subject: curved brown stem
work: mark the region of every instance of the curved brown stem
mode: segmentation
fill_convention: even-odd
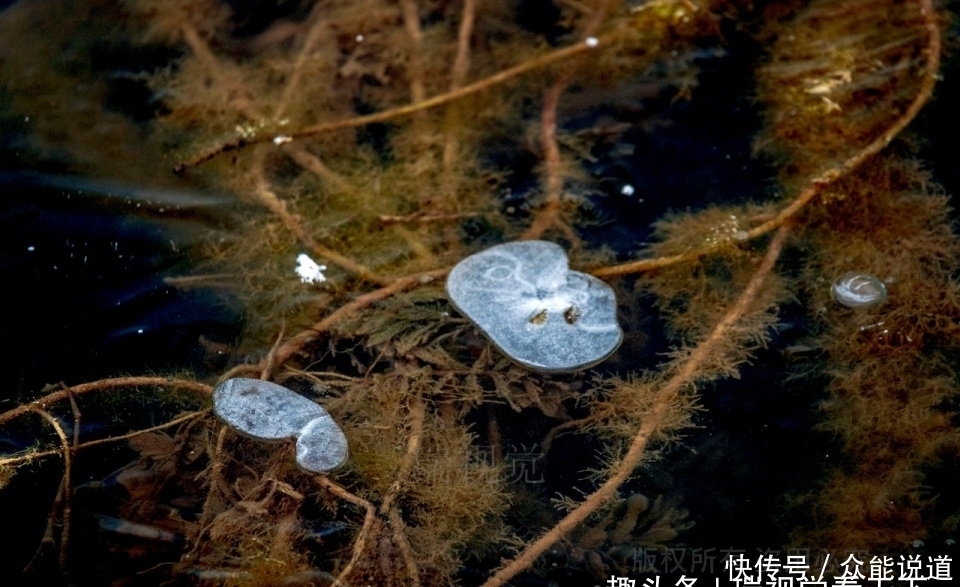
[[[767,234],[788,222],[829,187],[842,178],[849,175],[882,150],[913,121],[930,98],[937,81],[942,48],[942,40],[932,0],[919,0],[920,10],[928,37],[924,53],[926,58],[920,88],[908,107],[891,125],[888,129],[862,149],[838,165],[816,176],[803,191],[773,218],[747,231],[745,240],[751,240]],[[594,275],[601,278],[618,276],[642,272],[690,260],[711,252],[709,247],[679,255],[654,259],[644,259],[589,271]]]
[[[560,212],[563,183],[562,166],[559,147],[556,139],[557,111],[559,100],[568,83],[566,76],[562,76],[545,93],[541,118],[541,144],[544,152],[543,161],[544,206],[537,212],[532,223],[521,236],[521,240],[530,240],[540,238],[545,231],[556,223]]]
[[[319,243],[310,234],[299,215],[290,211],[287,202],[283,201],[273,190],[263,174],[262,161],[257,160],[252,171],[255,179],[254,195],[261,204],[276,215],[290,232],[315,255],[337,265],[362,279],[379,284],[386,284],[390,281],[379,276],[362,264]]]
[[[407,444],[407,450],[400,467],[394,478],[393,482],[386,493],[379,509],[381,516],[388,513],[394,508],[394,502],[400,493],[402,487],[419,456],[425,417],[425,407],[422,399],[418,394],[411,397],[410,416],[410,433]]]
[[[179,163],[173,169],[175,173],[182,173],[188,169],[210,160],[222,154],[254,144],[273,141],[276,136],[281,135],[293,139],[305,138],[343,129],[354,128],[406,116],[443,105],[498,85],[518,76],[589,51],[594,47],[585,43],[579,43],[554,51],[502,71],[483,79],[455,90],[429,98],[423,101],[362,116],[318,124],[291,131],[278,130],[274,132],[247,138],[237,138],[223,143]]]
[[[78,396],[97,391],[115,390],[141,386],[149,386],[169,388],[174,387],[190,390],[208,398],[212,393],[212,387],[202,383],[190,380],[162,377],[121,377],[94,381],[76,385],[64,390],[51,393],[28,404],[19,406],[0,414],[0,424],[15,419],[30,411],[35,407],[45,409],[55,403],[69,398],[70,394]]]
[[[450,91],[457,91],[463,86],[470,64],[470,43],[476,12],[476,0],[464,0],[461,20],[458,32],[457,52],[451,70]],[[453,132],[454,120],[458,116],[455,107],[449,107],[446,113],[446,125],[447,129],[444,140],[444,146],[442,159],[445,175],[451,176],[451,169],[455,160],[458,144],[457,132]]]
[[[344,580],[350,574],[362,555],[366,547],[366,541],[371,534],[377,520],[376,508],[370,502],[351,493],[326,476],[317,476],[317,483],[338,497],[364,509],[366,513],[362,527],[354,542],[352,558],[338,575],[331,587],[348,587]]]
[[[532,224],[521,236],[521,240],[530,240],[538,238],[551,227],[559,225],[559,219],[564,179],[559,146],[556,139],[557,113],[560,97],[568,86],[573,70],[566,70],[545,93],[541,121],[541,144],[544,151],[543,159],[544,206],[536,215]],[[608,12],[611,4],[610,0],[604,0],[599,8],[592,11],[580,35],[584,45],[600,42],[593,36]],[[578,239],[572,229],[564,224],[559,226],[569,241],[576,243]]]
[[[126,434],[99,439],[76,444],[73,449],[74,453],[87,448],[125,440],[144,434],[166,429],[192,420],[207,414],[210,410],[201,410],[183,415],[163,424],[144,429],[133,431]],[[46,457],[63,454],[61,448],[36,452],[30,452],[0,459],[0,466],[16,466]]]
[[[55,430],[61,442],[64,461],[64,471],[62,481],[62,523],[59,550],[59,563],[61,571],[65,573],[69,539],[71,515],[72,487],[72,456],[73,450],[60,422],[47,411],[36,406],[28,406],[29,410],[39,415],[49,422]]]
[[[395,504],[390,508],[388,517],[392,530],[392,534],[393,542],[399,551],[406,567],[407,573],[407,577],[410,587],[420,587],[421,583],[419,570],[414,557],[412,548],[404,530],[405,525]]]

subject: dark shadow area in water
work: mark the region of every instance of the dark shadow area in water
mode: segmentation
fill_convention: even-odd
[[[652,236],[652,224],[669,212],[680,213],[716,205],[768,200],[776,187],[775,170],[753,154],[753,140],[761,125],[761,113],[750,99],[754,92],[753,71],[760,49],[741,33],[730,33],[721,44],[696,48],[674,60],[697,75],[690,88],[683,88],[670,71],[655,71],[614,88],[595,90],[572,85],[561,101],[557,115],[562,132],[575,136],[585,132],[592,146],[584,167],[589,180],[567,180],[566,191],[583,198],[583,221],[575,228],[589,247],[600,245],[613,249],[621,260],[632,258]],[[504,135],[489,140],[481,155],[485,166],[509,173],[503,196],[503,209],[520,222],[526,221],[537,202],[528,200],[542,189],[537,171],[541,159],[521,137]],[[539,116],[539,105],[531,105],[529,117]]]
[[[151,190],[71,177],[20,173],[0,175],[0,269],[7,283],[8,315],[0,329],[9,367],[4,373],[8,399],[12,387],[35,392],[48,383],[84,381],[117,374],[192,369],[202,375],[223,365],[217,355],[239,335],[242,312],[240,301],[228,290],[201,287],[182,290],[167,283],[164,278],[188,274],[204,240],[227,228],[229,198],[165,190]]]

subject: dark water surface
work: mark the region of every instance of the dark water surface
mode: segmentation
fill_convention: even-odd
[[[245,322],[244,300],[230,286],[177,282],[201,262],[204,241],[240,237],[239,206],[231,194],[213,193],[195,178],[177,179],[169,172],[173,157],[157,158],[160,145],[143,145],[136,131],[147,126],[162,107],[162,99],[137,76],[169,64],[178,55],[170,50],[124,44],[111,28],[109,12],[84,19],[104,29],[78,31],[64,54],[48,55],[50,86],[67,70],[99,89],[78,100],[74,123],[92,136],[86,144],[67,130],[60,142],[22,110],[31,99],[0,86],[0,271],[7,295],[0,335],[6,360],[0,375],[0,408],[5,410],[36,394],[47,384],[74,383],[123,374],[187,372],[198,378],[214,379],[230,365]],[[651,238],[651,224],[666,213],[717,204],[764,199],[777,192],[773,169],[753,155],[753,138],[760,125],[751,72],[763,49],[732,29],[724,45],[695,48],[689,58],[700,71],[692,100],[675,100],[677,86],[640,80],[603,99],[588,99],[591,109],[561,108],[561,126],[571,132],[605,125],[628,128],[609,141],[598,140],[586,167],[589,223],[578,229],[588,245],[605,245],[624,260]],[[695,523],[670,544],[687,552],[740,547],[750,553],[788,543],[790,526],[784,497],[812,487],[825,469],[837,462],[839,449],[831,438],[813,432],[825,383],[814,378],[784,388],[783,377],[798,361],[815,360],[816,349],[802,348],[811,326],[800,302],[784,306],[768,344],[739,377],[700,390],[704,409],[686,437],[621,491],[671,496]],[[19,546],[0,558],[0,575],[17,576],[39,544],[62,465],[52,462],[19,472],[13,484],[0,494],[0,520],[23,514]],[[960,188],[953,155],[958,151],[952,98],[957,86],[949,74],[935,101],[919,122],[936,175],[956,194]],[[537,180],[537,161],[518,137],[491,139],[484,166],[513,171],[503,190],[503,205],[521,219],[530,212],[525,195]],[[579,437],[561,437],[529,482],[541,496],[591,487],[579,475],[598,447],[585,445]],[[643,333],[641,341],[627,339],[625,351],[597,373],[622,373],[637,365],[651,367],[670,346],[652,300],[641,298],[628,330]],[[252,36],[273,19],[302,17],[304,8],[294,1],[264,8],[261,3],[234,2],[234,8]],[[519,450],[539,443],[550,426],[531,423],[530,414],[502,408],[496,416]],[[78,484],[99,482],[132,457],[132,450],[116,448],[102,462],[83,464],[75,474]],[[591,575],[558,558],[555,570],[516,585],[586,585]],[[94,498],[77,517],[80,552],[103,537],[97,531],[115,522],[101,518]],[[0,433],[0,452],[21,451],[33,442],[28,431],[14,427]],[[929,478],[944,494],[959,495],[955,463],[946,463]],[[147,406],[123,419],[127,427],[148,426],[165,416]],[[468,564],[461,577],[465,585],[478,583],[489,561]],[[552,3],[525,2],[522,16],[551,13]],[[0,20],[22,18],[25,3],[9,2]],[[483,242],[485,226],[467,222],[463,230]],[[117,425],[85,418],[84,433]],[[955,528],[927,539],[940,545],[954,539]],[[101,584],[98,578],[82,570],[78,575],[82,584]],[[111,172],[111,149],[125,152]],[[945,512],[959,505],[948,497],[938,507]],[[333,537],[340,527],[334,524],[317,530]],[[100,109],[99,117],[81,118],[92,106]],[[476,430],[485,430],[484,416],[476,416]],[[126,144],[110,143],[113,136],[127,136]]]

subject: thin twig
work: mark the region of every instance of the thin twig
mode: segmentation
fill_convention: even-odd
[[[640,273],[674,265],[692,260],[713,250],[712,248],[705,248],[701,250],[692,251],[682,254],[651,259],[643,259],[622,264],[604,267],[586,271],[588,273],[600,278],[617,277],[631,274]]]
[[[552,446],[553,441],[562,434],[570,430],[580,428],[590,423],[599,419],[599,415],[594,412],[582,418],[566,421],[559,424],[550,429],[541,442],[541,454],[547,454]]]
[[[76,385],[69,388],[70,392],[63,390],[51,393],[28,404],[19,406],[0,414],[0,424],[4,423],[19,417],[35,408],[45,409],[55,403],[67,399],[71,394],[78,396],[97,391],[114,390],[142,386],[151,386],[167,388],[172,387],[186,389],[197,393],[208,398],[212,392],[212,387],[199,382],[188,380],[163,377],[121,377],[99,380]]]
[[[224,68],[213,52],[192,23],[184,19],[180,24],[180,31],[184,41],[198,61],[203,64],[204,68],[216,86],[223,88],[225,92],[230,94],[232,106],[241,114],[249,120],[254,121],[259,119],[260,115],[255,109],[249,99],[246,88],[235,82],[232,77],[222,75]]]
[[[62,573],[67,571],[67,552],[69,541],[71,514],[72,488],[72,452],[70,442],[60,422],[47,411],[36,406],[29,406],[29,409],[47,420],[54,428],[62,444],[62,452],[64,460],[64,471],[62,481],[62,520],[58,562]]]
[[[345,580],[362,556],[366,546],[366,542],[377,519],[376,508],[368,501],[353,494],[334,482],[327,476],[318,476],[317,481],[319,485],[342,499],[365,509],[365,515],[363,524],[354,543],[351,559],[339,574],[331,587],[347,587]]]
[[[559,146],[556,139],[557,115],[559,100],[568,83],[568,75],[563,75],[545,92],[541,117],[541,145],[543,149],[543,165],[544,205],[537,212],[532,223],[521,236],[520,240],[530,240],[540,238],[545,231],[556,224],[559,216],[564,179]]]
[[[214,158],[222,154],[254,144],[272,141],[277,134],[292,139],[304,138],[343,129],[360,127],[401,117],[437,107],[501,84],[515,77],[592,50],[594,46],[583,43],[578,43],[554,51],[502,71],[457,90],[438,95],[423,101],[366,115],[308,126],[298,130],[268,133],[250,137],[236,138],[204,151],[174,166],[174,173],[180,173]]]
[[[279,349],[284,336],[284,328],[281,327],[274,344],[268,353],[264,361],[264,368],[261,370],[260,379],[265,381],[271,379],[272,373],[276,365],[276,354],[278,349]]]
[[[400,0],[401,10],[403,17],[404,27],[410,40],[411,48],[408,58],[409,80],[412,102],[416,103],[425,101],[426,95],[424,80],[424,72],[422,54],[422,33],[420,25],[419,9],[415,0]]]
[[[353,188],[347,180],[325,165],[320,158],[299,144],[290,144],[282,147],[282,152],[301,167],[312,173],[322,180],[330,184],[337,189],[343,191],[353,191]]]
[[[421,235],[401,224],[398,224],[393,227],[394,232],[404,239],[412,252],[422,266],[434,266],[438,265],[436,256],[424,242]]]
[[[216,287],[233,287],[236,282],[241,276],[240,274],[226,273],[210,274],[186,276],[169,276],[163,278],[163,284],[182,289],[193,287],[203,287],[207,288]]]
[[[379,219],[384,226],[396,224],[407,223],[426,224],[436,222],[447,222],[480,216],[479,212],[472,212],[441,214],[429,214],[421,211],[406,216],[386,215],[380,214]]]
[[[392,530],[393,541],[397,548],[400,552],[405,564],[407,570],[408,584],[412,587],[420,587],[421,583],[419,570],[413,555],[413,550],[408,540],[404,531],[405,525],[397,507],[394,504],[389,511],[389,519]]]
[[[34,555],[22,571],[25,576],[31,574],[37,563],[41,561],[44,555],[44,551],[46,547],[55,548],[54,529],[56,522],[56,514],[59,509],[63,499],[64,484],[62,478],[56,494],[51,504],[50,511],[44,533]],[[62,454],[58,450],[56,454]]]
[[[460,26],[458,32],[457,51],[451,71],[451,77],[449,91],[457,91],[462,87],[469,69],[470,61],[470,43],[476,12],[476,0],[464,0]],[[454,175],[452,169],[456,156],[459,141],[455,126],[455,122],[459,117],[458,109],[452,104],[447,109],[445,117],[445,139],[442,160],[445,177],[448,184],[452,184],[451,180]],[[453,185],[448,185],[448,198],[452,193]]]
[[[106,438],[89,441],[78,446],[77,449],[82,449],[105,444],[126,440],[145,434],[162,430],[182,424],[203,416],[209,413],[210,409],[205,409],[185,414],[163,424],[144,429],[133,431],[122,435]]]
[[[564,71],[545,92],[541,117],[541,145],[544,151],[543,160],[544,205],[537,213],[533,222],[521,236],[521,240],[530,240],[540,238],[545,231],[554,226],[558,227],[573,244],[580,241],[570,226],[559,221],[564,178],[559,146],[556,139],[557,121],[557,114],[560,98],[567,87],[574,72],[572,68]],[[589,43],[609,11],[611,4],[611,0],[603,0],[601,6],[589,12],[589,16],[580,34],[584,44]],[[599,42],[594,37],[593,42]]]
[[[406,454],[394,478],[393,482],[385,494],[379,509],[381,515],[387,514],[391,509],[402,487],[419,456],[421,445],[423,428],[425,417],[425,409],[423,401],[419,394],[415,394],[411,399],[410,412],[410,433],[408,438]]]
[[[223,463],[222,455],[228,427],[224,426],[219,431],[216,443],[210,456],[210,477],[208,489],[197,525],[199,529],[192,548],[182,559],[188,560],[196,556],[203,542],[203,537],[209,532],[216,520],[216,516],[213,505],[216,493],[221,491],[220,486],[225,484],[222,473]]]
[[[276,103],[273,114],[274,119],[279,122],[286,113],[286,109],[294,100],[300,98],[297,94],[303,74],[304,67],[311,57],[321,36],[326,27],[324,10],[318,2],[313,8],[308,18],[313,21],[308,30],[302,46],[297,56],[280,98]]]
[[[69,401],[71,406],[71,410],[74,417],[73,428],[73,438],[71,451],[74,455],[79,443],[79,439],[81,418],[81,414],[74,395],[65,383],[61,382],[60,384],[63,389],[67,392]]]
[[[60,548],[60,558],[59,562],[62,570],[66,573],[67,567],[67,554],[68,550],[70,521],[71,517],[72,489],[71,465],[78,449],[81,421],[81,413],[74,395],[71,390],[65,383],[60,382],[67,392],[73,418],[72,444],[65,448],[69,458],[65,454],[65,469],[63,481],[64,489],[63,493],[64,499]]]
[[[162,424],[148,428],[134,431],[121,435],[88,441],[77,445],[73,449],[75,453],[83,449],[130,439],[137,436],[166,429],[191,420],[207,414],[209,409],[189,413]],[[17,466],[43,458],[61,454],[61,449],[53,449],[45,451],[29,452],[0,459],[0,466]]]
[[[420,24],[419,8],[416,0],[399,0],[404,27],[409,39],[407,61],[407,76],[410,89],[410,103],[423,102],[426,98],[425,73],[422,42],[423,36]],[[412,143],[409,155],[419,162],[410,172],[414,177],[422,175],[435,167],[435,154],[431,148],[432,134],[427,125],[426,111],[418,111],[412,115]],[[410,238],[409,234],[404,235],[405,229],[401,226],[396,229],[413,245],[414,251],[425,263],[430,263],[433,256],[424,245],[418,243],[419,239]],[[419,189],[419,201],[422,209],[432,204],[432,189]]]

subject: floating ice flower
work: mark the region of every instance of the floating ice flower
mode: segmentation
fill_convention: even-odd
[[[588,367],[608,357],[621,344],[622,332],[617,322],[615,293],[607,284],[592,276],[569,269],[567,256],[559,245],[543,241],[523,241],[499,245],[466,258],[453,268],[447,280],[447,290],[453,304],[480,328],[503,353],[529,368],[545,371],[571,371]]]
[[[295,270],[303,283],[320,283],[326,281],[326,277],[323,273],[328,267],[318,264],[304,253],[300,253],[297,258],[298,265]]]
[[[289,389],[274,383],[257,379],[231,378],[217,385],[213,392],[214,412],[229,425],[240,432],[260,440],[277,440],[296,437],[296,459],[299,466],[309,472],[324,473],[336,468],[346,460],[348,451],[347,439],[332,417],[322,407]]]
[[[867,273],[847,272],[834,282],[831,287],[831,294],[834,301],[848,308],[871,308],[881,304],[887,299],[887,289],[884,283],[876,277]]]

